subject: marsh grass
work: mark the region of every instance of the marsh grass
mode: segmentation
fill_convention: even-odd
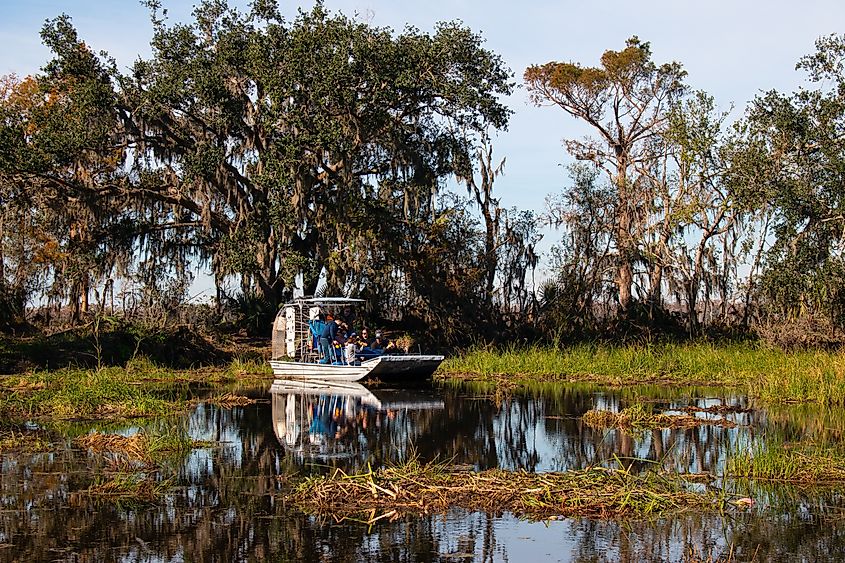
[[[45,452],[52,450],[52,445],[50,441],[42,432],[34,431],[18,431],[12,430],[4,431],[0,430],[0,453],[12,451]]]
[[[234,358],[224,370],[228,378],[235,379],[244,379],[242,378],[252,379],[273,378],[273,372],[268,362],[262,359],[248,358]]]
[[[655,413],[648,407],[642,404],[636,404],[619,412],[596,409],[592,409],[586,412],[582,417],[583,422],[589,426],[599,428],[690,428],[708,425],[715,425],[725,427],[736,427],[735,423],[724,418],[714,419],[700,418],[688,414],[680,415],[672,415],[661,413]]]
[[[726,476],[738,478],[824,485],[824,484],[845,482],[845,467],[842,462],[845,452],[842,448],[828,447],[821,447],[814,444],[785,444],[775,441],[769,442],[758,442],[746,448],[737,447],[728,457],[725,469]]]
[[[420,514],[441,513],[452,507],[495,513],[509,511],[518,517],[538,520],[577,516],[596,518],[639,517],[688,510],[721,510],[722,500],[707,493],[690,492],[681,479],[651,472],[636,475],[625,470],[599,467],[564,473],[534,473],[493,470],[478,472],[460,470],[436,463],[421,464],[415,459],[403,464],[358,474],[347,474],[338,469],[327,476],[312,476],[296,484],[288,495],[289,500],[307,512],[331,516],[337,519],[353,519],[371,524],[383,518],[396,519],[407,513]]]
[[[444,362],[437,374],[441,377],[460,377],[501,382],[512,385],[536,380],[598,383],[603,385],[620,386],[648,384],[733,387],[768,402],[790,402],[809,401],[826,404],[845,405],[845,353],[819,350],[788,352],[750,344],[728,344],[689,343],[685,344],[659,344],[640,346],[580,345],[561,349],[537,346],[524,349],[509,348],[505,350],[475,349]]]
[[[48,416],[53,419],[92,418],[124,418],[163,415],[173,411],[174,406],[181,406],[180,396],[183,390],[176,388],[174,382],[164,385],[140,385],[135,382],[130,371],[116,368],[108,368],[100,370],[63,370],[55,372],[42,372],[20,376],[26,386],[20,382],[0,395],[0,415],[10,419],[28,419]]]
[[[120,419],[165,416],[184,411],[192,405],[198,392],[203,390],[206,394],[215,387],[266,379],[268,369],[255,362],[237,360],[228,367],[176,371],[161,367],[144,358],[135,358],[123,367],[107,367],[99,369],[65,369],[54,371],[39,371],[0,379],[0,418],[16,421],[46,418],[53,420],[88,419]]]
[[[117,473],[104,480],[98,481],[86,489],[74,492],[70,498],[70,505],[81,505],[85,497],[115,504],[145,504],[158,502],[172,487],[171,480],[157,480],[151,475],[139,473]]]

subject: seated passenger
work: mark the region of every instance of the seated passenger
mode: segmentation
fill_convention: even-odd
[[[389,347],[390,343],[389,339],[383,336],[382,331],[376,331],[375,338],[369,345],[370,349],[376,350],[383,351]]]
[[[353,365],[357,363],[357,359],[356,356],[361,349],[356,333],[352,333],[347,340],[345,346],[345,360],[348,365]]]
[[[389,340],[382,335],[381,331],[376,331],[375,338],[363,347],[358,354],[358,357],[364,360],[370,359],[384,354],[385,350],[390,347]],[[362,337],[366,330],[362,331]]]

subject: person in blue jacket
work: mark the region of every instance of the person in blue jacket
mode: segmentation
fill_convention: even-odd
[[[319,344],[319,339],[326,324],[324,313],[319,313],[316,318],[309,320],[308,323],[311,335],[311,343],[310,348],[320,351]]]
[[[330,314],[320,335],[319,343],[320,351],[323,356],[319,362],[319,363],[324,364],[332,363],[335,359],[334,346],[336,344],[336,340],[338,328],[338,323]]]

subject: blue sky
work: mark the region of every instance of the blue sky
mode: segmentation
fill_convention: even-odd
[[[734,106],[736,116],[757,93],[771,89],[791,91],[804,84],[804,76],[793,68],[800,57],[813,51],[818,36],[844,32],[845,3],[840,0],[769,1],[715,0],[708,2],[681,0],[639,0],[504,2],[496,0],[435,0],[408,2],[381,0],[325,0],[326,8],[364,19],[374,25],[402,29],[407,23],[429,32],[437,21],[460,20],[486,38],[486,47],[500,54],[513,71],[518,84],[527,65],[555,60],[595,65],[605,49],[621,49],[626,39],[634,34],[651,43],[655,62],[680,61],[688,71],[690,86],[710,92],[724,110]],[[76,0],[0,0],[0,74],[16,73],[21,76],[35,72],[48,60],[49,52],[41,45],[38,33],[44,20],[65,12],[71,16],[82,38],[96,50],[107,50],[125,68],[139,55],[148,56],[151,29],[147,10],[136,0],[86,1]],[[565,165],[570,162],[561,145],[561,138],[582,136],[588,131],[557,108],[537,108],[528,104],[521,88],[506,102],[514,111],[509,130],[494,138],[494,156],[508,158],[504,174],[495,185],[503,204],[542,211],[546,195],[558,192],[566,184]],[[171,20],[188,20],[193,2],[162,0]],[[297,7],[310,8],[312,3],[281,2],[283,13],[293,16]],[[247,1],[229,0],[233,6],[246,7]],[[548,233],[544,247],[554,242],[555,234]]]

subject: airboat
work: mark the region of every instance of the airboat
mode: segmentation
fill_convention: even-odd
[[[271,366],[275,377],[289,379],[353,382],[367,378],[385,381],[415,381],[429,378],[445,358],[441,355],[430,355],[406,353],[385,353],[350,363],[339,362],[321,363],[321,357],[310,324],[322,314],[342,317],[362,304],[364,300],[340,297],[298,298],[284,305],[273,322]]]

